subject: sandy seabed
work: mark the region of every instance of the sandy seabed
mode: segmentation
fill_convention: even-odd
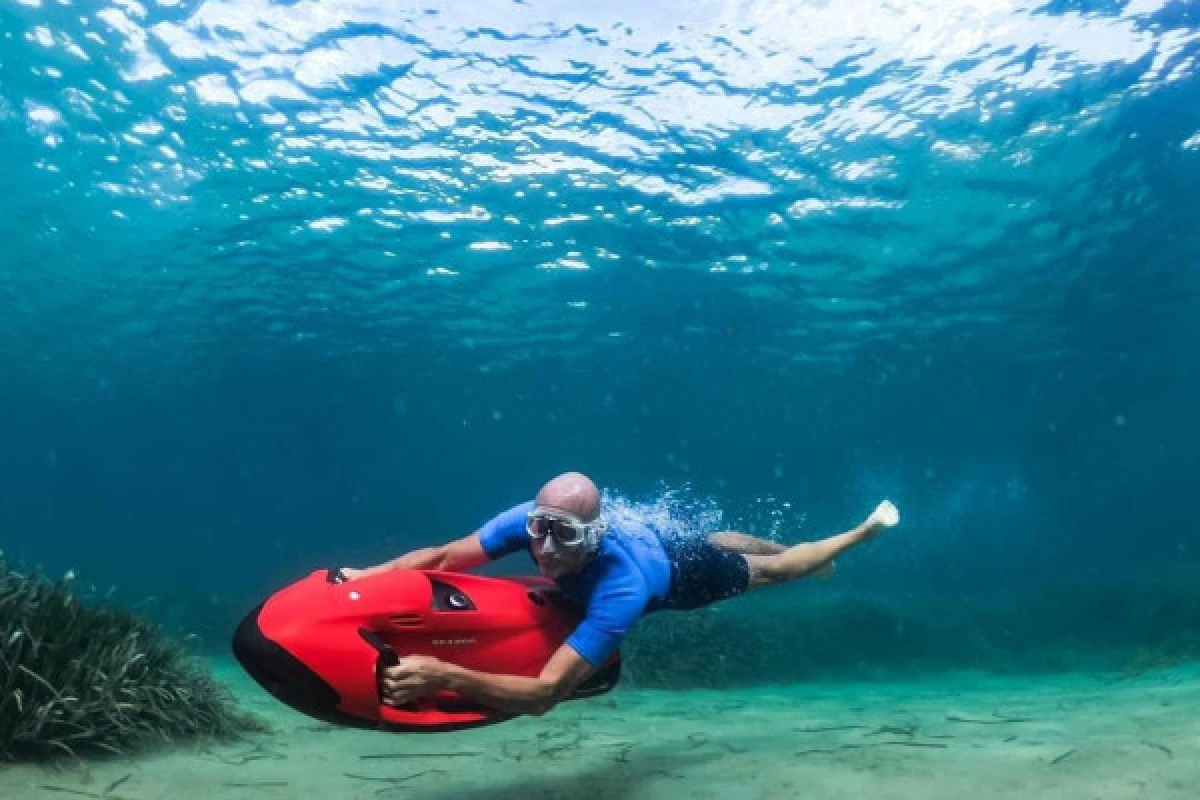
[[[9,765],[0,769],[0,799],[42,800],[90,797],[120,800],[170,799],[265,800],[272,798],[450,798],[454,800],[572,798],[709,798],[717,800],[744,798],[1049,799],[1200,798],[1200,666],[1149,672],[1136,676],[1079,674],[1028,679],[965,673],[897,683],[822,683],[735,690],[672,691],[619,689],[601,698],[564,703],[540,718],[527,717],[475,730],[434,734],[395,734],[346,729],[314,721],[274,701],[229,661],[214,663],[214,671],[249,709],[269,719],[275,731],[230,744],[190,743],[140,757],[56,766]]]

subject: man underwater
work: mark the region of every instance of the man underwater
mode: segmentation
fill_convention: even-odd
[[[428,656],[408,656],[383,672],[383,702],[396,706],[440,690],[453,690],[477,702],[508,713],[541,715],[565,698],[607,661],[641,615],[655,611],[694,609],[753,590],[832,571],[834,558],[899,522],[897,507],[885,499],[860,526],[826,539],[787,546],[729,530],[699,538],[657,533],[635,521],[606,519],[601,513],[601,494],[595,483],[583,474],[568,471],[545,483],[534,499],[499,514],[474,533],[444,545],[419,549],[373,568],[341,570],[347,581],[399,568],[465,571],[520,550],[528,550],[542,571],[586,612],[582,621],[536,677],[493,674],[468,669]]]

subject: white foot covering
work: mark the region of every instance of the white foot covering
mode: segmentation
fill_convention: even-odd
[[[898,524],[899,520],[899,513],[897,507],[889,500],[884,500],[874,511],[868,519],[868,524],[877,529],[891,528]]]

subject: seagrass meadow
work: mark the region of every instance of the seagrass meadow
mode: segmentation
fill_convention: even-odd
[[[212,679],[207,665],[165,636],[157,626],[121,608],[99,601],[87,602],[78,595],[71,576],[56,581],[12,569],[0,558],[0,761],[74,759],[102,754],[126,755],[194,737],[228,739],[250,731],[264,731],[263,724],[237,708],[227,687]]]

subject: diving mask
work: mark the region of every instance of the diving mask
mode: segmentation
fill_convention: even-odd
[[[556,544],[566,547],[578,547],[585,544],[590,548],[596,544],[606,527],[602,517],[588,523],[575,516],[556,510],[542,508],[535,508],[527,514],[526,529],[529,536],[536,541],[540,541],[550,536]]]

